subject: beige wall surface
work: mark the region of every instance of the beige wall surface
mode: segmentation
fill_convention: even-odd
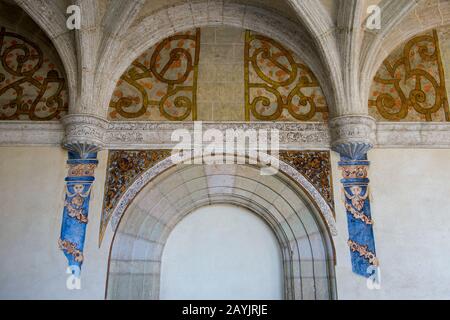
[[[245,30],[239,28],[219,27],[201,28],[201,41],[199,66],[198,89],[197,99],[198,119],[206,121],[211,120],[221,121],[224,120],[244,120],[244,65],[243,61],[244,53],[244,48]]]
[[[450,171],[448,165],[450,158],[450,150],[396,150],[376,149],[368,153],[371,162],[370,173],[370,183],[372,215],[375,222],[374,226],[375,242],[381,270],[381,290],[368,290],[365,279],[351,272],[350,256],[347,244],[348,235],[345,211],[341,200],[340,183],[340,173],[337,168],[338,155],[334,154],[333,173],[336,206],[337,210],[336,215],[339,235],[334,239],[337,253],[336,279],[337,277],[338,299],[450,299],[448,264],[450,248],[450,224],[448,220],[450,209]]]
[[[60,233],[64,200],[67,152],[58,147],[28,148],[0,147],[0,213],[2,220],[0,224],[0,256],[4,257],[0,260],[0,298],[5,299],[15,298],[24,299],[72,299],[87,298],[100,299],[104,297],[108,253],[105,247],[99,250],[97,243],[104,184],[105,168],[107,152],[99,152],[99,166],[96,171],[96,182],[94,182],[84,251],[86,260],[82,267],[82,275],[81,290],[67,290],[66,285],[66,273],[67,261],[57,243]]]

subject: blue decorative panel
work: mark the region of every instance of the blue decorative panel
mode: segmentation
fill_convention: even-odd
[[[375,271],[374,267],[378,267],[378,260],[376,256],[375,244],[373,230],[373,221],[371,215],[369,193],[368,186],[369,182],[368,175],[368,168],[370,163],[367,159],[366,153],[362,156],[357,157],[357,161],[341,155],[339,166],[342,171],[343,178],[341,181],[345,198],[344,203],[347,214],[349,237],[348,244],[350,248],[352,263],[352,269],[355,273],[369,278]]]
[[[69,158],[67,162],[69,166],[68,175],[66,178],[66,188],[65,203],[63,213],[63,218],[59,243],[60,248],[64,253],[68,261],[68,265],[72,267],[76,265],[79,269],[84,261],[83,252],[87,222],[88,222],[89,204],[91,189],[92,184],[94,180],[94,172],[98,162],[97,157],[97,153],[88,153],[81,156],[77,153],[73,152],[69,152]]]

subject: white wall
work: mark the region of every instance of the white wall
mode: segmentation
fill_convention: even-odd
[[[66,273],[67,261],[63,253],[59,250],[57,242],[60,232],[64,199],[64,179],[67,173],[67,152],[58,147],[15,148],[9,147],[0,147],[0,257],[0,298],[5,299],[75,299],[79,298],[104,299],[108,253],[107,245],[98,250],[98,234],[105,176],[106,152],[99,153],[99,166],[96,171],[96,179],[93,188],[84,254],[86,259],[82,269],[82,290],[70,290],[66,288]]]
[[[450,299],[450,275],[448,268],[450,261],[450,150],[397,150],[375,149],[368,154],[371,162],[370,175],[370,185],[372,196],[372,215],[375,221],[374,229],[377,253],[380,261],[382,279],[381,290],[372,291],[367,289],[365,279],[352,273],[351,268],[349,250],[346,243],[348,236],[345,212],[342,204],[340,190],[340,173],[337,169],[337,155],[333,153],[333,175],[339,234],[335,239],[337,255],[337,265],[336,270],[338,294],[339,299]]]
[[[282,259],[277,239],[271,230],[260,218],[246,210],[235,206],[215,205],[201,208],[195,211],[183,219],[175,228],[170,235],[164,249],[162,261],[161,288],[160,299],[283,299],[283,284]]]

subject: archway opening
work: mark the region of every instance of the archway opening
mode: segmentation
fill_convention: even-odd
[[[139,192],[128,205],[117,227],[111,248],[107,290],[107,299],[161,299],[161,289],[162,256],[169,237],[180,222],[197,209],[213,205],[232,205],[249,210],[265,222],[277,239],[282,256],[281,261],[283,268],[283,299],[331,299],[335,297],[334,290],[333,254],[331,238],[316,206],[301,187],[295,183],[283,171],[271,176],[261,175],[259,166],[230,164],[204,165],[188,165],[180,164],[163,170],[164,166],[158,167],[159,173],[139,188]],[[285,164],[281,164],[281,170],[289,171]],[[302,183],[306,182],[295,176]],[[148,171],[145,177],[152,172]]]
[[[199,208],[180,221],[168,237],[162,256],[160,299],[249,299],[283,299],[283,273],[282,256],[277,238],[270,228],[263,220],[244,208],[228,205],[213,205]]]

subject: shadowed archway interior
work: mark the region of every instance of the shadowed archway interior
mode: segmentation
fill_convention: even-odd
[[[335,299],[334,272],[334,256],[331,238],[316,206],[299,186],[282,173],[270,176],[260,175],[260,167],[249,165],[224,164],[216,165],[192,165],[180,164],[163,172],[145,186],[128,207],[119,224],[111,248],[107,290],[106,297],[110,299],[160,299],[161,262],[163,251],[168,238],[173,229],[186,215],[199,208],[213,204],[229,204],[245,208],[261,217],[273,231],[280,245],[284,278],[284,299]]]

